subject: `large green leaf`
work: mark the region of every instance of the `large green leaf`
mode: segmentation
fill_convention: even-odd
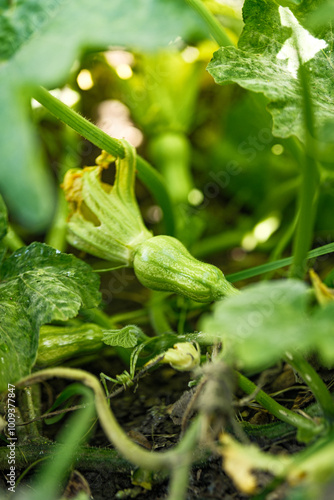
[[[319,354],[321,361],[330,368],[333,368],[334,364],[334,303],[332,302],[325,307],[318,310],[312,319],[314,339],[315,348]]]
[[[314,311],[309,310],[310,289],[302,282],[294,280],[278,280],[271,282],[261,282],[245,288],[240,295],[226,299],[215,304],[213,314],[206,317],[202,322],[202,338],[222,341],[225,348],[234,361],[242,367],[254,371],[259,371],[273,364],[281,359],[288,353],[318,353],[322,361],[326,366],[333,367],[334,363],[334,301],[324,307],[316,307]]]
[[[219,85],[234,82],[251,91],[263,93],[270,102],[268,108],[273,117],[273,134],[280,137],[296,135],[303,140],[304,134],[302,93],[298,77],[299,58],[296,49],[296,39],[301,59],[308,70],[317,125],[319,127],[333,119],[334,105],[334,85],[332,75],[334,60],[332,48],[332,31],[330,25],[308,26],[312,11],[317,8],[319,0],[306,1],[294,6],[290,1],[290,8],[280,6],[273,0],[245,0],[243,11],[245,26],[239,41],[238,48],[231,47],[221,48],[216,52],[208,67],[209,72]]]
[[[0,6],[0,58],[4,61],[0,67],[0,106],[1,110],[0,141],[2,164],[0,171],[0,190],[3,194],[13,215],[24,224],[36,229],[45,227],[52,216],[54,201],[51,174],[44,168],[30,116],[29,103],[32,87],[40,84],[52,89],[64,83],[73,64],[84,50],[101,50],[113,45],[142,50],[154,50],[158,47],[167,45],[179,36],[186,38],[203,34],[203,25],[187,4],[178,0],[135,0],[128,2],[121,0],[95,0],[19,0],[6,9]]]
[[[64,321],[77,315],[81,307],[87,308],[96,306],[101,298],[98,291],[99,281],[98,275],[86,264],[72,255],[66,255],[46,245],[39,243],[34,243],[28,247],[20,249],[4,262],[0,271],[0,392],[7,387],[7,383],[11,383],[28,374],[35,360],[38,346],[38,337],[40,325],[56,320]]]
[[[214,337],[223,342],[226,349],[242,367],[253,370],[258,370],[271,365],[282,358],[286,350],[293,349],[297,346],[306,348],[310,341],[307,335],[308,321],[306,311],[308,302],[307,287],[304,283],[293,280],[280,280],[272,282],[262,282],[245,288],[240,295],[225,299],[215,305],[213,315],[205,317],[201,326],[202,335],[208,334],[210,338]]]

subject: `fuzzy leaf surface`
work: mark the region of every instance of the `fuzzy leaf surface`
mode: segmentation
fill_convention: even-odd
[[[263,282],[244,288],[240,295],[228,298],[215,304],[212,315],[204,318],[201,327],[203,337],[207,334],[212,339],[215,335],[218,340],[223,342],[226,349],[244,369],[260,370],[273,364],[281,358],[288,349],[305,348],[311,344],[312,340],[308,334],[310,321],[307,315],[308,296],[307,292],[308,288],[305,284],[296,280],[278,280],[273,282]]]
[[[283,7],[273,0],[246,0],[243,8],[244,28],[237,48],[232,47],[220,48],[215,54],[207,69],[218,84],[222,85],[233,82],[250,91],[263,93],[269,101],[268,109],[273,117],[273,135],[285,138],[296,134],[302,141],[304,137],[303,108],[302,93],[298,77],[298,67],[299,63],[294,41],[296,36],[302,59],[309,73],[311,93],[317,126],[322,127],[332,120],[334,109],[334,85],[332,76],[334,60],[332,45],[333,32],[330,24],[317,26],[311,25],[312,14],[321,2],[317,0],[299,3],[290,1],[289,7]],[[292,27],[286,19],[294,23]],[[311,51],[317,46],[315,54]]]

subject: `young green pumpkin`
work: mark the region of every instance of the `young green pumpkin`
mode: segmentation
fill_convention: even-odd
[[[222,272],[217,267],[200,261],[194,258],[187,250],[180,241],[175,238],[168,236],[156,236],[138,245],[135,251],[133,265],[138,280],[145,286],[154,290],[165,291],[170,291],[187,297],[199,302],[209,302],[218,300],[224,296],[234,294],[239,292],[225,278]]]
[[[68,240],[75,247],[117,264],[133,267],[138,280],[145,286],[154,290],[174,292],[199,302],[210,302],[239,292],[225,278],[222,272],[214,266],[197,260],[187,250],[179,240],[168,236],[153,236],[144,225],[134,192],[136,157],[134,147],[122,140],[126,152],[125,159],[116,159],[116,173],[114,187],[101,182],[101,175],[103,168],[107,168],[113,158],[105,152],[97,159],[98,166],[87,167],[82,170],[71,170],[66,174],[63,185],[71,210],[68,225]]]

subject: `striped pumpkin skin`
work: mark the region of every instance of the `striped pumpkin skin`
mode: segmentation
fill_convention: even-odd
[[[179,240],[169,236],[155,236],[141,243],[136,249],[134,257],[133,265],[135,273],[139,281],[146,287],[155,290],[173,292],[184,296],[198,302],[210,302],[218,300],[224,296],[239,293],[225,278],[223,273],[219,269],[212,265],[199,261],[192,256]]]

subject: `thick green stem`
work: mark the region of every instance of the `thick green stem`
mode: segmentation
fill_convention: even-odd
[[[295,278],[304,279],[306,268],[307,253],[312,243],[313,227],[315,212],[316,195],[318,190],[319,177],[316,163],[314,159],[306,155],[304,167],[304,174],[302,178],[300,190],[299,212],[300,214],[297,226],[297,229],[294,241],[293,260],[290,272],[290,277]]]
[[[111,316],[96,308],[92,308],[90,309],[86,309],[81,311],[81,313],[84,317],[86,321],[94,322],[100,326],[108,329],[112,328],[113,329],[117,328],[118,325],[124,323],[128,323],[132,321],[139,322],[140,319],[148,316],[147,308],[142,308],[137,310],[121,313]]]
[[[137,169],[138,171],[137,176],[151,192],[163,211],[166,234],[173,236],[175,233],[175,223],[174,208],[169,194],[162,176],[145,160],[141,157],[137,155]]]
[[[219,46],[225,46],[234,45],[230,38],[223,27],[214,16],[207,7],[203,4],[202,0],[185,0],[201,17],[206,23],[211,34]]]
[[[64,104],[59,100],[53,96],[45,88],[39,87],[34,90],[33,97],[56,117],[98,147],[106,151],[115,157],[124,158],[125,151],[121,141],[111,137],[78,113]],[[142,158],[137,155],[137,166],[139,179],[146,185],[162,208],[164,215],[164,220],[167,234],[173,235],[175,231],[175,223],[172,203],[164,182],[162,176]]]
[[[35,405],[37,399],[33,397],[33,388],[26,386],[22,392],[20,399],[20,406],[22,417],[26,420],[34,420],[37,416],[38,409]],[[28,430],[30,438],[37,441],[41,437],[39,431],[38,422],[35,421],[29,424]]]
[[[68,206],[63,190],[59,188],[57,200],[57,207],[55,215],[50,230],[49,230],[45,240],[46,244],[47,244],[58,250],[62,252],[66,251],[67,244],[66,240],[67,224]]]
[[[61,368],[49,369],[38,372],[23,379],[17,385],[18,387],[31,384],[55,377],[61,377],[67,379],[79,381],[88,387],[93,390],[95,398],[95,406],[99,419],[101,425],[106,435],[110,441],[121,454],[130,462],[142,468],[150,470],[173,469],[176,463],[180,466],[188,462],[188,451],[192,442],[191,447],[196,446],[200,438],[200,432],[201,420],[198,416],[192,423],[180,444],[176,446],[173,450],[161,453],[148,451],[133,442],[126,434],[118,423],[106,400],[103,390],[97,378],[89,373],[82,370],[66,368]],[[187,447],[184,451],[185,443],[188,443]]]
[[[186,455],[184,458],[184,462],[181,466],[177,466],[172,470],[170,483],[169,490],[168,500],[184,500],[186,497],[189,481],[189,475],[192,462],[192,457],[191,452],[188,452],[188,458]]]
[[[107,448],[81,447],[77,449],[75,459],[75,467],[85,471],[92,471],[105,472],[110,474],[123,473],[130,473],[131,469],[129,462],[125,461],[116,450]],[[52,460],[56,453],[64,455],[67,447],[66,444],[62,444],[46,441],[45,438],[43,443],[37,443],[18,445],[18,452],[16,455],[16,468],[23,470],[28,466],[30,467],[37,462],[40,457]],[[9,450],[5,447],[0,447],[0,470],[5,471],[8,464],[8,459],[7,454]]]
[[[191,145],[189,140],[183,132],[167,131],[154,136],[149,143],[149,149],[153,164],[157,166],[162,174],[165,180],[170,193],[171,198],[176,203],[188,203],[188,196],[194,185],[192,177],[190,162],[191,162]]]
[[[286,356],[286,360],[298,373],[311,390],[315,397],[321,409],[326,420],[334,422],[334,400],[326,385],[315,370],[302,356],[294,355],[287,353]]]
[[[317,161],[314,159],[317,158],[316,150],[315,131],[313,111],[309,87],[308,75],[302,63],[299,70],[300,72],[300,80],[303,94],[304,106],[305,140],[305,154],[303,159],[302,172],[302,177],[299,196],[299,204],[298,208],[299,216],[293,248],[293,262],[290,271],[290,277],[295,278],[303,279],[306,271],[306,266],[307,254],[312,242],[313,231],[316,209],[316,201],[320,177]]]
[[[124,158],[125,154],[124,147],[119,140],[112,138],[75,111],[50,94],[47,90],[41,87],[37,87],[34,91],[33,97],[50,112],[59,119],[95,145],[116,157]]]
[[[156,334],[157,335],[162,335],[168,332],[172,332],[173,330],[167,318],[166,313],[166,309],[167,305],[166,298],[170,296],[168,293],[152,291],[151,299],[149,303],[149,310],[150,320]]]
[[[45,238],[45,242],[49,245],[63,252],[66,251],[67,243],[66,238],[67,228],[68,206],[63,189],[58,188],[57,201],[57,206],[52,223]],[[59,166],[58,178],[60,182],[62,182],[67,171],[70,169],[79,167],[80,157],[78,153],[77,154],[80,139],[76,133],[72,130],[67,130],[62,145],[63,152]]]
[[[237,374],[239,387],[248,395],[254,394],[254,399],[259,403],[273,415],[283,421],[309,433],[318,434],[322,428],[313,421],[286,408],[278,403],[263,391],[258,389],[256,385],[246,377],[238,372]]]
[[[185,500],[189,481],[190,469],[195,460],[195,451],[198,446],[198,439],[194,439],[193,433],[187,432],[184,436],[178,447],[178,450],[180,454],[179,460],[175,460],[174,466],[171,472],[171,478],[169,488],[168,500]]]
[[[15,251],[25,246],[25,244],[23,241],[17,234],[14,230],[10,224],[8,227],[7,233],[3,240],[5,244],[10,250]]]
[[[280,258],[282,254],[292,238],[295,231],[298,220],[298,214],[296,214],[296,215],[286,230],[277,243],[269,258],[269,261],[273,262]],[[267,275],[266,279],[271,279],[271,275]]]

